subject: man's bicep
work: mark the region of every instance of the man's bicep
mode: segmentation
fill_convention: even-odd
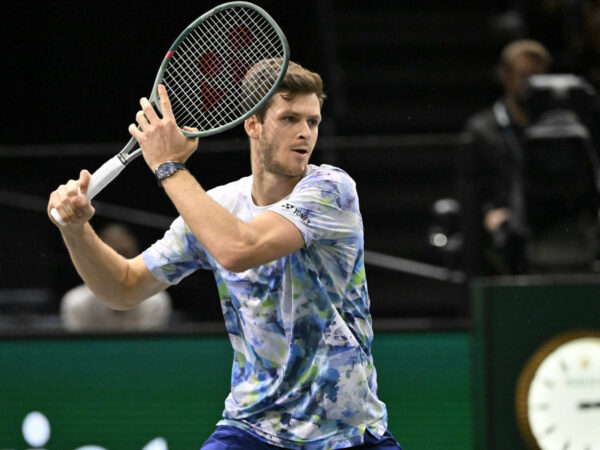
[[[129,266],[128,283],[133,294],[137,298],[141,300],[148,298],[164,290],[170,286],[169,284],[159,280],[153,275],[147,267],[143,259],[142,254],[128,261]]]
[[[277,213],[270,211],[266,211],[254,218],[249,224],[254,230],[258,236],[258,240],[256,248],[257,256],[260,265],[272,261],[288,255],[305,246],[304,237],[298,228],[289,220]]]

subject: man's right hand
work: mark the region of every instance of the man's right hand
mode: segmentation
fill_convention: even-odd
[[[504,207],[502,208],[498,208],[488,211],[484,218],[484,227],[488,233],[492,234],[499,230],[502,225],[510,218],[510,210]]]
[[[91,219],[95,212],[89,200],[85,196],[91,176],[87,170],[82,170],[78,180],[70,180],[64,185],[59,186],[55,191],[51,193],[47,209],[47,212],[50,219],[61,231],[69,229],[71,230],[82,227]],[[66,225],[62,226],[53,218],[50,212],[54,207]]]

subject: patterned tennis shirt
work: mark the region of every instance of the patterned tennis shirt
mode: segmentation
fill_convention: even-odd
[[[233,349],[231,391],[226,400],[222,419],[217,425],[231,425],[250,431],[268,443],[287,448],[327,449],[343,448],[361,444],[366,428],[378,438],[386,431],[387,415],[385,404],[378,399],[376,373],[371,352],[373,334],[363,256],[363,229],[355,183],[343,170],[328,165],[309,165],[305,175],[288,196],[275,204],[263,207],[255,206],[251,196],[252,176],[209,190],[211,197],[238,218],[246,222],[264,211],[272,211],[290,220],[303,234],[305,246],[295,252],[272,262],[238,273],[227,271],[204,249],[179,216],[163,237],[143,253],[143,258],[148,268],[157,279],[174,284],[198,269],[211,269],[215,276],[226,326]]]

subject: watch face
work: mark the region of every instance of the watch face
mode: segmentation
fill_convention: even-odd
[[[531,380],[527,394],[527,419],[530,430],[539,448],[546,450],[569,450],[573,449],[590,450],[600,450],[600,337],[579,337],[563,343],[550,352],[540,363]]]
[[[176,171],[185,169],[185,165],[182,163],[169,161],[159,165],[155,170],[155,175],[159,181],[164,179],[173,175]]]
[[[174,168],[172,164],[164,163],[159,166],[156,170],[156,174],[159,180],[161,180],[168,177],[174,173],[176,169]]]

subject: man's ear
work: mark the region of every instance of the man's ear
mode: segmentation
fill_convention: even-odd
[[[260,135],[260,122],[255,114],[246,119],[244,125],[245,130],[250,139],[258,139]]]

